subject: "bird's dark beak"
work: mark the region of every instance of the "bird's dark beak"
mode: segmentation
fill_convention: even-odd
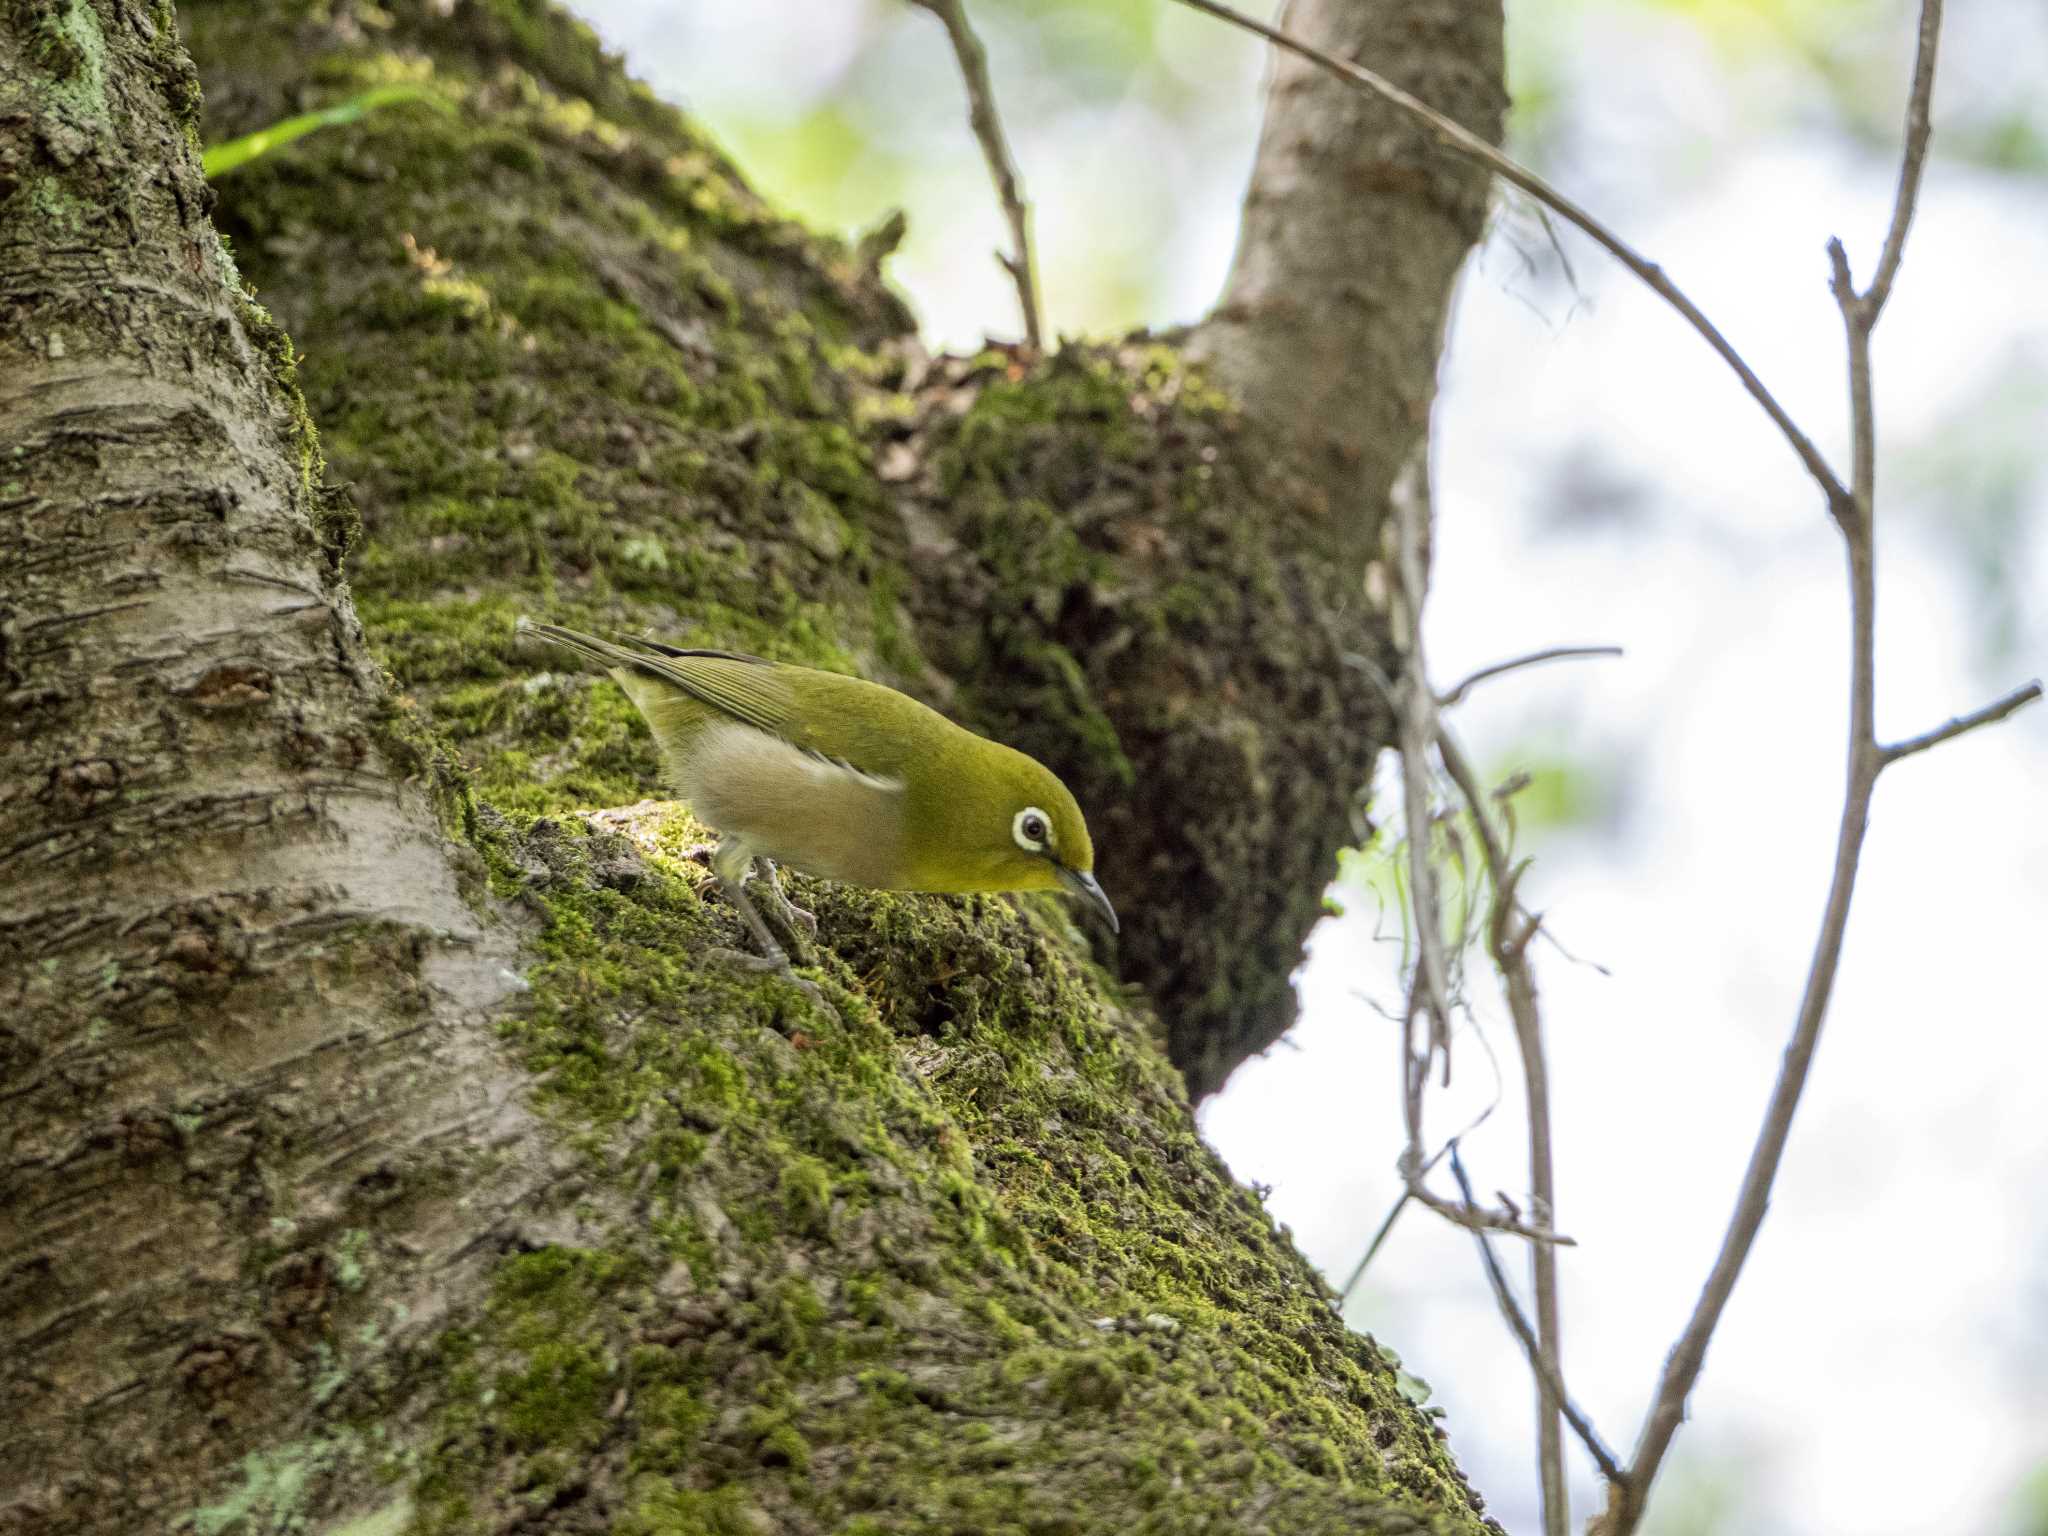
[[[1060,865],[1058,869],[1058,879],[1067,891],[1082,898],[1101,913],[1114,934],[1120,931],[1119,921],[1111,903],[1092,874]]]

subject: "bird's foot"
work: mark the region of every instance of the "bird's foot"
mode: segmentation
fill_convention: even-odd
[[[818,920],[814,912],[798,905],[784,897],[776,907],[777,915],[788,925],[802,932],[806,938],[815,939],[818,932]]]
[[[796,904],[790,899],[782,886],[777,868],[773,862],[765,859],[758,862],[765,867],[772,908],[788,929],[801,931],[806,938],[816,939],[818,923],[815,913]]]
[[[785,922],[786,933],[779,938],[758,910],[745,889],[756,864],[767,862],[732,857],[736,845],[728,839],[714,859],[712,868],[724,895],[743,920],[761,955],[772,957],[780,963],[775,967],[787,971],[789,967],[788,951],[794,951],[798,960],[809,963],[804,943],[794,923]],[[787,905],[770,866],[769,888],[777,898],[776,907]],[[789,940],[786,947],[782,941],[783,936]]]
[[[823,995],[816,983],[796,973],[787,954],[777,950],[773,955],[762,955],[725,948],[715,948],[709,951],[710,958],[729,964],[739,969],[758,974],[776,974],[809,994],[814,1001],[824,1003]]]

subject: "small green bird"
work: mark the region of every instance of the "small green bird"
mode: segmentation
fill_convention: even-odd
[[[700,819],[722,835],[711,867],[774,969],[788,970],[788,957],[743,890],[756,859],[761,861],[781,916],[814,931],[816,922],[783,895],[774,866],[872,888],[932,892],[1065,890],[1088,900],[1116,931],[1116,912],[1093,875],[1093,846],[1074,796],[1048,768],[1023,753],[973,734],[896,690],[852,677],[728,652],[681,649],[642,639],[609,641],[575,630],[521,619],[520,626],[606,667],[646,719],[677,790]]]

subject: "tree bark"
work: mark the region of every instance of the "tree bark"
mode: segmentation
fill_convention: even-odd
[[[1445,152],[1411,118],[1297,55],[1275,51],[1265,118],[1233,267],[1220,303],[1191,346],[1241,401],[1284,433],[1305,469],[1321,480],[1334,518],[1349,523],[1360,546],[1376,552],[1390,486],[1425,439],[1452,283],[1485,223],[1490,179],[1472,164]],[[1466,4],[1288,0],[1276,25],[1328,53],[1363,63],[1486,139],[1499,142],[1505,111],[1502,5],[1495,0]]]
[[[884,676],[1055,762],[1093,811],[1114,892],[1140,915],[1126,952],[1201,1090],[1285,1020],[1286,982],[1380,716],[1343,652],[1380,643],[1356,595],[1356,530],[1255,401],[1240,409],[1159,342],[928,363],[878,275],[765,210],[685,121],[626,80],[579,25],[530,0],[185,6],[215,140],[401,78],[429,97],[278,151],[224,181],[218,219],[305,356],[246,297],[212,230],[193,152],[194,81],[165,9],[126,0],[22,0],[0,16],[0,605],[0,924],[12,942],[0,978],[0,1367],[17,1413],[0,1432],[0,1532],[697,1530],[1479,1530],[1479,1504],[1375,1347],[1342,1327],[1320,1282],[1199,1142],[1150,1016],[1106,981],[1058,906],[816,889],[826,1004],[704,958],[738,929],[685,852],[704,830],[657,803],[655,754],[623,698],[514,636],[519,612],[705,640]],[[347,493],[328,488],[306,404]],[[340,579],[354,506],[365,536]]]
[[[384,1279],[387,1302],[423,1325],[455,1255],[508,1189],[531,1127],[514,1096],[522,1076],[477,1024],[501,996],[510,943],[484,930],[464,902],[429,805],[398,782],[377,737],[378,693],[337,571],[348,508],[323,485],[286,338],[244,295],[205,212],[212,201],[193,152],[199,85],[166,13],[134,5],[24,4],[0,28],[0,549],[0,1370],[0,1528],[145,1531],[217,1473],[220,1436],[261,1443],[304,1393],[291,1367],[321,1330],[355,1233],[374,1220],[382,1252],[411,1251]]]

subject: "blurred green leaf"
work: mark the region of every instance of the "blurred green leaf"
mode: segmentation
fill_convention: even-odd
[[[2022,1484],[2015,1498],[2012,1527],[2013,1536],[2048,1536],[2048,1462],[2043,1462]]]
[[[1523,785],[1512,796],[1512,813],[1520,832],[1565,830],[1594,824],[1606,814],[1612,802],[1608,777],[1596,761],[1550,749],[1531,747],[1504,754],[1503,765],[1491,778],[1496,785],[1514,778]]]
[[[421,100],[431,102],[444,111],[453,110],[446,101],[430,89],[415,85],[397,84],[375,87],[337,105],[285,119],[266,127],[204,150],[202,166],[207,177],[215,180],[274,150],[322,128],[353,123],[372,111],[404,101]]]

